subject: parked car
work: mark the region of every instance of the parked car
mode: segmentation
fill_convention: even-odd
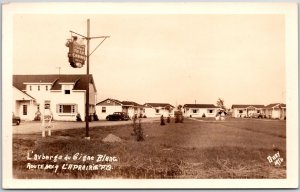
[[[107,116],[106,119],[107,120],[111,121],[124,120],[126,121],[130,119],[128,115],[126,113],[122,112],[115,112],[112,114]]]
[[[13,114],[12,115],[12,123],[18,125],[19,125],[21,121],[20,117],[16,116]]]
[[[260,114],[256,117],[259,118],[266,118],[266,115],[264,114]]]

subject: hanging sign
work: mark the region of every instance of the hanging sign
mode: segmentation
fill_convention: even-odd
[[[81,68],[84,64],[86,59],[85,50],[85,45],[81,44],[80,45],[77,41],[77,37],[75,35],[72,40],[68,40],[66,44],[67,48],[68,46],[69,48],[68,56],[70,65],[74,68]]]

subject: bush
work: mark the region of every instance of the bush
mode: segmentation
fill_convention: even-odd
[[[183,118],[184,120],[183,115],[181,111],[175,111],[174,116],[175,114],[175,123],[183,123]]]
[[[170,116],[168,116],[167,119],[167,123],[170,123]]]
[[[163,125],[161,126],[165,125],[165,123],[163,115],[161,115],[161,121],[160,125]]]
[[[144,137],[143,130],[141,124],[141,119],[138,120],[138,125],[136,131],[136,140],[139,141],[144,141]]]
[[[82,121],[81,116],[79,113],[76,115],[76,121]]]
[[[94,113],[94,121],[99,121],[99,119],[96,113]]]
[[[141,124],[141,118],[138,119],[138,124],[137,121],[137,116],[133,116],[133,131],[132,135],[135,136],[136,136],[136,140],[139,141],[144,141],[144,136]]]
[[[147,118],[146,114],[145,116],[144,114],[143,118]]]
[[[41,114],[42,113],[38,112],[35,114],[34,121],[40,121],[41,119]]]
[[[205,118],[206,117],[205,113],[203,113],[202,118]]]

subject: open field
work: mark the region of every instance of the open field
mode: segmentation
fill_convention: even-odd
[[[286,178],[286,121],[265,121],[253,119],[229,119],[223,122],[209,121],[198,121],[190,119],[185,119],[184,123],[175,124],[174,121],[161,127],[157,121],[142,123],[145,136],[145,141],[138,143],[132,135],[132,126],[128,124],[105,127],[93,127],[90,131],[91,141],[83,140],[85,129],[81,128],[54,131],[51,137],[41,138],[41,133],[23,134],[13,134],[13,174],[15,178]],[[93,156],[100,154],[117,157],[118,162],[102,162],[102,164],[112,164],[112,171],[96,170],[89,171],[67,170],[58,169],[56,173],[52,170],[38,170],[34,169],[28,170],[26,166],[28,162],[41,164],[50,162],[45,160],[27,160],[27,151],[36,154],[54,155],[59,154],[72,156],[76,153],[80,153]],[[269,163],[267,159],[269,155],[273,156],[279,150],[281,156],[284,160],[279,167]],[[121,143],[105,143],[101,140],[111,133],[123,139]],[[74,160],[66,163],[81,164],[91,164],[95,161],[83,162],[79,160]],[[64,161],[56,162],[61,168]],[[278,149],[275,151],[273,145]]]

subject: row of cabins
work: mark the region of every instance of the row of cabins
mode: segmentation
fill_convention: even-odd
[[[232,105],[232,117],[238,118],[249,117],[254,117],[260,114],[266,117],[266,118],[279,119],[285,119],[286,117],[286,104],[280,103],[273,103],[266,106],[262,105]]]
[[[107,116],[114,113],[115,112],[126,112],[131,119],[135,114],[139,117],[159,117],[162,115],[166,117],[167,116],[173,116],[174,112],[174,106],[171,105],[167,103],[146,103],[143,105],[141,105],[135,102],[131,101],[120,101],[115,99],[109,98],[97,103],[96,107],[97,115],[99,119],[106,119]]]
[[[97,115],[99,119],[106,119],[106,116],[115,112],[125,112],[132,118],[134,115],[150,117],[170,116],[174,116],[175,107],[168,103],[146,103],[142,105],[132,101],[120,101],[115,99],[109,98],[98,103],[96,103],[97,99],[97,90],[92,75],[90,75],[88,79],[86,75],[59,75],[13,75],[13,113],[21,118],[21,120],[34,120],[38,114],[43,114],[44,108],[49,108],[52,112],[54,120],[69,121],[75,121],[78,113],[83,117],[85,116],[85,99],[87,88],[87,84],[89,84],[89,101],[90,105],[89,110],[89,115]],[[264,114],[270,118],[276,118],[283,119],[286,115],[286,108],[285,104],[277,103],[266,106],[260,105],[232,105],[232,117],[248,117],[254,114]],[[185,117],[215,117],[220,109],[220,108],[212,104],[184,104],[182,110]]]
[[[130,101],[121,101],[114,99],[109,98],[96,104],[96,109],[99,119],[106,119],[107,115],[111,114],[115,112],[124,112],[128,114],[131,119],[135,115],[142,117],[159,117],[162,115],[165,117],[170,116],[174,116],[175,107],[167,103],[145,103],[144,105],[140,105],[134,102]],[[185,104],[182,109],[184,116],[189,117],[215,117],[220,108],[212,104]]]

